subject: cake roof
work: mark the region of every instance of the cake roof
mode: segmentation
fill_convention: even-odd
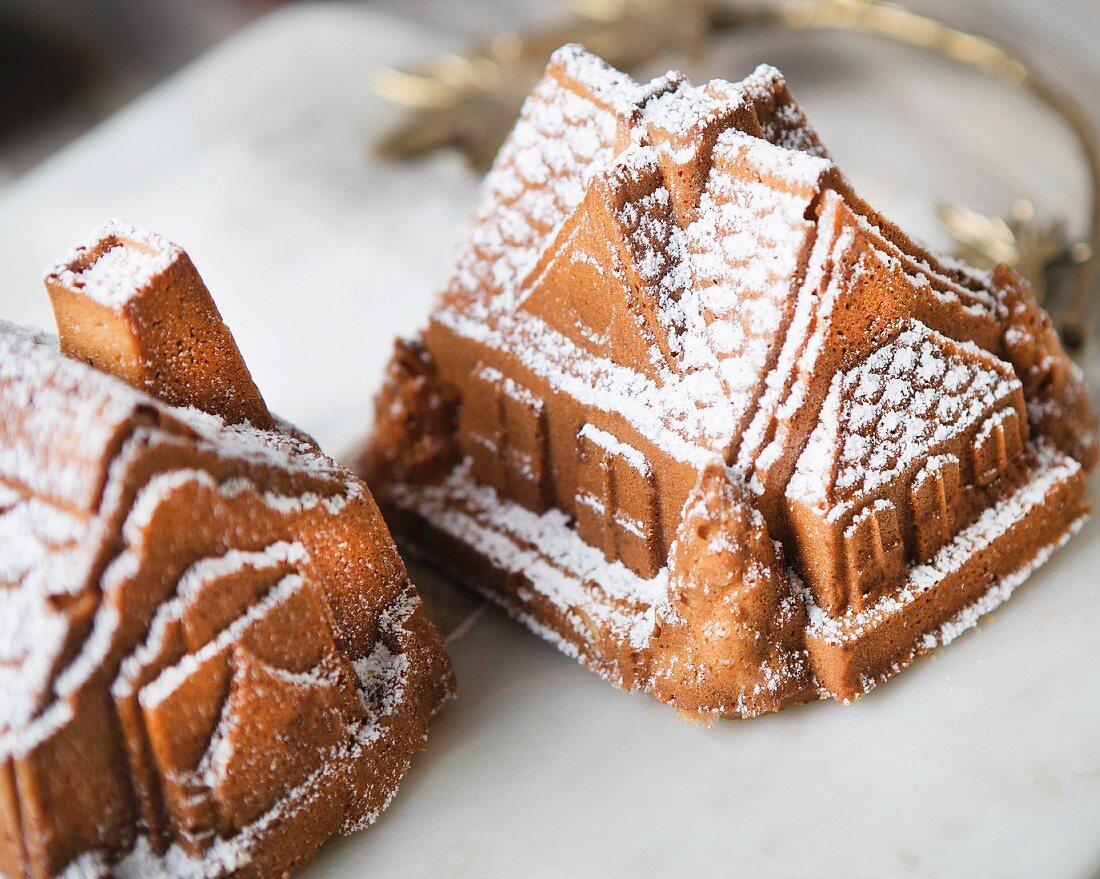
[[[796,319],[798,302],[813,298],[823,277],[856,249],[855,236],[838,237],[818,219],[831,194],[848,204],[865,252],[931,296],[989,316],[998,304],[985,279],[942,266],[856,198],[833,165],[776,69],[763,66],[737,84],[718,80],[697,87],[675,72],[640,85],[576,45],[556,51],[483,186],[454,274],[432,321],[460,335],[509,353],[526,369],[580,400],[621,416],[667,453],[700,466],[717,453],[730,457],[768,393],[777,394],[786,386],[777,371],[788,325]]]
[[[61,354],[53,337],[0,320],[0,410],[8,415],[0,421],[0,481],[60,508],[86,514],[97,510],[112,457],[128,434],[143,426],[165,435],[186,436],[224,455],[293,474],[306,474],[326,484],[348,481],[345,470],[283,424],[279,430],[261,430],[245,422],[229,425],[219,417],[190,407],[173,407],[87,365]]]
[[[776,69],[763,65],[739,84],[716,81],[705,87],[693,87],[681,74],[673,72],[642,86],[577,45],[567,45],[553,54],[547,73],[524,104],[520,118],[485,181],[474,214],[469,238],[461,249],[458,269],[448,290],[449,296],[500,294],[504,300],[498,306],[515,305],[515,294],[558,228],[582,200],[594,175],[614,162],[626,149],[657,139],[663,153],[684,161],[693,156],[710,120],[718,124],[713,136],[730,127],[776,138],[776,150],[763,145],[757,159],[774,165],[777,176],[790,172],[803,178],[820,175],[823,151]],[[756,107],[768,122],[766,126],[759,125]]]

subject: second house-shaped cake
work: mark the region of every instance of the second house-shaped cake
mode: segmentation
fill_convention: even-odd
[[[421,339],[399,345],[377,404],[375,436],[362,464],[401,537],[623,689],[645,689],[684,712],[753,715],[816,696],[854,699],[994,606],[1078,526],[1086,513],[1084,472],[1097,460],[1094,421],[1083,382],[1023,281],[1005,267],[985,274],[929,254],[859,199],[837,170],[776,70],[762,66],[743,82],[695,86],[674,72],[642,86],[575,45],[557,51],[485,182],[458,263]]]
[[[0,322],[0,876],[28,879],[123,876],[282,877],[307,863],[327,836],[367,826],[387,806],[414,753],[425,744],[428,721],[455,689],[450,662],[365,485],[298,431],[271,415],[214,303],[186,252],[161,237],[114,222],[66,256],[46,276],[61,339]]]

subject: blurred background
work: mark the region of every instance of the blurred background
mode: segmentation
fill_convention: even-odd
[[[0,93],[6,113],[0,119],[0,186],[34,165],[85,130],[266,12],[293,3],[273,0],[0,0]],[[1094,113],[1100,116],[1100,64],[1095,63],[1095,46],[1100,37],[1100,3],[1095,0],[912,0],[907,6],[995,38],[1019,50],[1053,76]],[[456,49],[471,39],[490,36],[502,30],[553,21],[569,12],[567,0],[362,0],[358,5],[389,12],[454,37]]]
[[[740,77],[762,60],[780,66],[840,164],[870,199],[888,205],[902,226],[945,250],[957,250],[957,238],[945,234],[935,208],[946,200],[992,218],[1010,217],[1014,200],[1025,196],[1034,206],[1041,235],[1051,222],[1065,225],[1073,239],[1084,234],[1090,195],[1081,157],[1065,126],[1030,98],[975,72],[870,37],[826,32],[786,33],[755,30],[711,41],[703,59],[663,58],[648,74],[675,63],[695,78]],[[324,4],[295,0],[0,0],[0,190],[69,142],[259,18],[282,7],[357,7],[401,22],[405,36],[396,56],[414,66],[444,49],[456,52],[509,30],[552,29],[574,12],[611,11],[628,0],[371,0]],[[908,8],[995,40],[1034,64],[1095,120],[1100,118],[1100,69],[1094,49],[1100,39],[1100,0],[907,0]],[[374,57],[363,57],[362,118],[380,118],[367,99]],[[507,128],[516,111],[509,102],[493,121],[478,117],[474,126]],[[910,156],[897,138],[923,131],[930,134]],[[881,149],[867,136],[873,129],[885,135]],[[499,135],[487,135],[490,155]],[[920,205],[911,196],[919,191],[927,196]],[[514,96],[516,103],[527,88],[525,82]],[[298,61],[287,56],[288,71]]]
[[[0,120],[0,185],[4,184],[145,90],[270,8],[271,4],[246,0],[144,0],[138,4],[121,0],[0,0],[0,74],[5,112]]]
[[[287,3],[276,0],[11,0],[0,0],[0,94],[5,112],[0,119],[0,187],[108,115],[263,14]],[[482,35],[496,27],[534,22],[561,12],[562,5],[549,0],[468,0],[459,4],[443,0],[374,0],[362,4],[474,35]]]

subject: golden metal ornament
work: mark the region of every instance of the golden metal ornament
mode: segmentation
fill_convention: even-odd
[[[1095,304],[1100,248],[1100,143],[1089,117],[1072,98],[1022,59],[990,39],[963,31],[885,0],[779,0],[775,2],[724,0],[572,0],[573,18],[562,25],[528,33],[504,33],[465,54],[444,56],[410,71],[381,70],[372,85],[384,97],[413,110],[409,118],[375,145],[378,154],[389,159],[416,156],[447,146],[459,147],[475,169],[487,168],[552,50],[567,42],[580,42],[621,70],[633,70],[666,55],[699,55],[713,36],[760,27],[793,30],[837,30],[869,34],[913,46],[992,75],[1031,94],[1072,130],[1088,169],[1091,197],[1086,238],[1069,243],[1063,221],[1040,222],[1030,201],[1018,198],[1008,219],[989,217],[960,206],[940,206],[940,222],[958,243],[960,257],[983,268],[1004,261],[1027,277],[1051,310],[1067,347],[1080,350],[1085,342]]]
[[[1018,199],[1012,204],[1008,218],[991,217],[960,205],[942,202],[936,210],[941,226],[958,242],[957,257],[978,268],[990,269],[999,263],[1007,264],[1029,281],[1040,302],[1047,298],[1048,268],[1056,265],[1066,253],[1068,248],[1065,224],[1062,220],[1043,221],[1038,217],[1034,204],[1026,199]]]

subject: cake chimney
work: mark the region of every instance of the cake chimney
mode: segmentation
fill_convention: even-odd
[[[63,353],[84,362],[174,406],[191,406],[222,418],[229,423],[249,422],[258,427],[269,427],[274,423],[232,336],[190,258],[182,249],[159,235],[112,220],[45,272],[45,283],[51,299]]]
[[[731,129],[757,137],[764,137],[752,105],[732,89],[725,93],[713,85],[703,89],[684,84],[678,89],[659,96],[645,107],[648,143],[657,148],[667,186],[671,195],[673,208],[681,224],[686,226],[695,217],[702,192],[708,181],[713,163],[713,153],[720,134]]]

